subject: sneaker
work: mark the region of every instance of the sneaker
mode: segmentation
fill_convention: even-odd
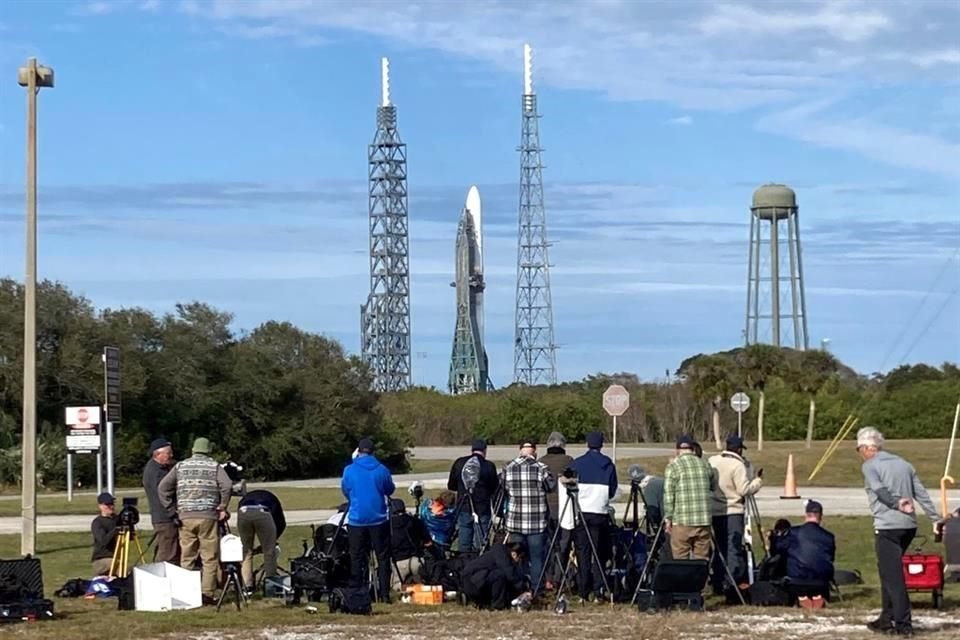
[[[892,627],[887,631],[887,635],[899,636],[904,637],[912,637],[914,634],[914,632],[911,624],[903,624],[901,625],[896,625]]]
[[[868,630],[879,633],[884,633],[893,628],[892,621],[879,618],[866,624]]]
[[[247,587],[249,588],[245,588],[243,593],[246,598],[252,598],[256,592],[254,588],[253,588]]]
[[[202,605],[207,606],[213,606],[217,604],[217,599],[214,597],[203,593],[202,598]]]

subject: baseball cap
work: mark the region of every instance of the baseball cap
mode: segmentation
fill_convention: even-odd
[[[162,437],[153,440],[150,444],[149,449],[149,453],[152,454],[156,451],[163,448],[172,446],[172,443],[168,440]]]
[[[360,440],[357,448],[360,453],[372,453],[374,449],[374,442],[370,437],[365,437]]]
[[[192,448],[192,452],[195,454],[200,453],[205,454],[209,454],[211,451],[211,444],[208,438],[203,437],[199,437],[194,440]]]
[[[692,435],[686,434],[682,434],[676,438],[676,446],[678,449],[683,448],[693,448],[696,442]]]
[[[821,503],[817,501],[813,500],[807,500],[805,507],[805,513],[809,513],[823,515],[823,508]]]
[[[735,449],[737,448],[746,449],[745,443],[742,437],[734,435],[731,435],[726,438],[726,447],[729,449]]]
[[[532,439],[528,438],[523,440],[520,445],[520,448],[532,448],[537,449],[536,439]]]
[[[481,438],[476,438],[478,439],[473,440],[471,447],[471,451],[487,451],[487,444],[485,440]]]
[[[594,431],[588,434],[586,438],[586,442],[589,449],[602,449],[604,442],[604,438],[602,433]]]
[[[97,497],[97,503],[103,505],[113,505],[115,502],[114,496],[108,492],[101,492]]]

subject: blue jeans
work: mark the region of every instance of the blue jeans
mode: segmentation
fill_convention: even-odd
[[[461,552],[466,551],[479,551],[484,542],[484,537],[489,534],[491,522],[491,518],[490,514],[478,514],[480,529],[482,534],[479,539],[475,539],[475,524],[473,520],[473,515],[470,510],[469,504],[465,504],[461,510],[458,517],[458,528],[459,548]]]
[[[546,550],[548,545],[548,540],[546,532],[531,534],[523,534],[512,532],[508,532],[508,542],[521,542],[525,543],[527,550],[529,575],[531,590],[538,587],[537,583],[543,570]],[[539,586],[538,592],[542,592],[546,580],[546,576]]]

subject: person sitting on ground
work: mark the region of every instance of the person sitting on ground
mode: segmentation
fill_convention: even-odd
[[[391,575],[391,583],[395,590],[400,591],[404,585],[416,582],[425,558],[435,550],[424,522],[407,512],[406,505],[402,499],[392,498],[390,501],[391,555],[397,569]]]
[[[462,573],[461,582],[464,593],[477,607],[498,610],[507,609],[513,599],[521,595],[527,583],[525,575],[525,548],[523,543],[496,544],[485,554],[468,562]]]
[[[760,580],[769,581],[783,579],[786,575],[786,560],[788,537],[792,526],[789,520],[781,518],[776,520],[773,527],[767,534],[767,543],[768,555],[761,564],[758,570]]]
[[[99,515],[91,522],[91,531],[93,538],[93,547],[92,558],[93,572],[95,576],[106,576],[110,574],[116,542],[117,528],[118,523],[114,510],[115,501],[113,496],[106,491],[97,496]]]
[[[811,500],[806,503],[804,524],[792,528],[786,538],[786,574],[789,579],[801,581],[815,581],[829,584],[833,579],[836,544],[834,535],[822,527],[823,508],[820,502]]]
[[[419,518],[425,525],[431,539],[434,543],[445,548],[451,544],[453,531],[457,521],[456,506],[457,494],[451,491],[443,491],[435,498],[422,501],[419,508]]]

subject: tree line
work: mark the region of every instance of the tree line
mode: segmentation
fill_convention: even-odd
[[[728,402],[733,391],[748,391],[754,403],[744,420],[746,437],[755,439],[761,426],[766,439],[832,438],[849,413],[860,415],[860,424],[874,424],[892,438],[947,437],[960,390],[960,369],[955,365],[904,365],[885,374],[859,375],[822,350],[796,351],[760,345],[687,358],[669,379],[643,382],[631,373],[601,374],[549,387],[512,386],[490,393],[454,397],[426,387],[381,396],[371,390],[371,377],[363,363],[336,342],[286,323],[266,322],[246,334],[231,329],[232,315],[199,302],[181,304],[162,316],[140,308],[99,309],[58,282],[42,282],[38,289],[38,332],[39,470],[42,486],[61,489],[65,481],[65,406],[103,404],[102,349],[109,344],[122,350],[123,423],[116,429],[117,476],[136,483],[151,439],[164,435],[183,456],[195,436],[208,436],[218,446],[217,457],[235,459],[247,468],[249,477],[269,480],[339,475],[359,437],[375,437],[379,455],[395,472],[407,469],[406,449],[412,445],[465,445],[478,435],[492,443],[513,444],[526,437],[544,440],[551,431],[562,431],[570,441],[582,440],[588,431],[609,429],[609,419],[601,408],[601,396],[610,383],[624,384],[631,393],[631,406],[618,423],[618,436],[622,442],[660,442],[688,432],[706,441],[736,430],[737,419]],[[0,486],[19,482],[22,387],[23,287],[12,279],[0,279]],[[74,464],[78,479],[89,487],[95,480],[94,456],[80,455]]]

